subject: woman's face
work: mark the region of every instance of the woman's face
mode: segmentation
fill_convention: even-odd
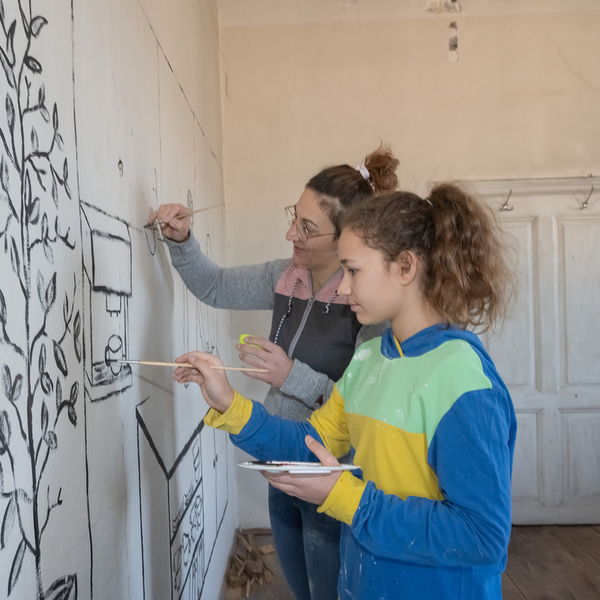
[[[318,196],[313,190],[306,188],[300,197],[296,205],[296,222],[308,231],[308,238],[305,243],[300,240],[297,233],[296,223],[292,223],[285,237],[289,241],[293,242],[293,261],[296,266],[316,271],[331,268],[331,264],[337,264],[337,238],[335,234],[335,227],[319,205]]]

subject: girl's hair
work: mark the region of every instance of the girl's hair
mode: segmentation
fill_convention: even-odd
[[[390,148],[381,144],[379,148],[366,157],[362,166],[354,168],[346,164],[326,168],[309,180],[306,187],[319,195],[319,205],[329,218],[334,226],[338,237],[341,232],[341,223],[343,215],[348,208],[358,202],[370,198],[375,195],[393,191],[398,187],[398,180],[395,171],[400,162],[393,156]]]
[[[423,272],[420,287],[433,309],[438,312],[446,323],[465,328],[470,326],[484,331],[490,329],[507,316],[508,307],[517,288],[514,273],[509,266],[509,258],[514,248],[508,237],[500,228],[493,212],[458,184],[443,183],[434,187],[429,197],[424,199],[412,193],[402,192],[387,194],[357,206],[346,214],[343,225],[357,234],[367,246],[381,252],[388,265],[397,259],[403,251],[413,251],[423,262]]]

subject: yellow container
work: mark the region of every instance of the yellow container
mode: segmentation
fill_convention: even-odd
[[[244,341],[246,337],[251,336],[253,335],[251,334],[241,334],[239,337],[239,343],[241,344],[245,344],[246,342]],[[247,344],[249,345],[260,349],[264,349],[262,346],[253,344]]]

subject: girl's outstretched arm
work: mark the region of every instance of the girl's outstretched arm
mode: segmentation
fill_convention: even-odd
[[[179,367],[175,369],[173,377],[179,383],[197,383],[200,387],[204,398],[209,406],[221,413],[226,412],[233,400],[235,393],[231,387],[224,371],[211,368],[215,366],[223,366],[222,361],[214,355],[196,351],[185,354],[175,360],[179,363],[190,363],[194,367]]]

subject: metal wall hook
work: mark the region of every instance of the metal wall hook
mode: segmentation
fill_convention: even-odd
[[[592,184],[592,187],[586,199],[582,204],[580,208],[582,210],[586,209],[588,206],[589,200],[594,190],[594,186]]]
[[[510,190],[505,202],[501,207],[500,210],[503,211],[512,211],[514,208],[514,206],[510,207],[509,208],[508,203],[512,193],[512,190]]]

